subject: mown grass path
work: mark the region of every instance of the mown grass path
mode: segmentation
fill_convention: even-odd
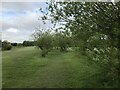
[[[48,56],[44,58],[41,57],[40,52],[37,48],[33,47],[25,47],[23,48],[17,48],[10,51],[4,51],[2,55],[3,57],[3,80],[3,89],[4,87],[15,88],[27,88],[25,87],[34,88],[67,88],[65,87],[69,88],[78,87],[76,88],[92,87],[97,87],[101,86],[99,81],[98,83],[97,81],[98,78],[97,75],[99,72],[100,67],[95,65],[96,64],[90,64],[85,56],[83,56],[77,57],[74,51],[67,52],[62,53],[58,51],[54,51],[50,52]]]

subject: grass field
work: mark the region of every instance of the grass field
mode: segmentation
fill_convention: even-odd
[[[22,48],[16,48],[9,51],[5,51],[2,53],[3,59],[3,82],[3,88],[7,88],[5,87],[12,88],[55,88],[76,88],[95,87],[101,87],[102,85],[101,86],[100,76],[98,76],[100,68],[101,67],[94,64],[89,63],[86,57],[84,56],[79,56],[78,58],[74,52],[75,51],[71,51],[62,53],[58,51],[53,51],[49,53],[47,57],[43,58],[43,56],[42,58],[40,52],[37,48],[33,47],[26,47]]]

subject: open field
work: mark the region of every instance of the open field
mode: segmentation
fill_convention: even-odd
[[[10,88],[27,88],[25,87],[32,88],[55,88],[59,87],[62,88],[69,87],[67,88],[77,87],[81,88],[88,87],[99,87],[103,86],[101,84],[102,81],[98,80],[103,77],[98,76],[99,72],[100,66],[96,66],[95,64],[90,64],[85,56],[81,56],[78,58],[74,52],[75,51],[71,51],[63,53],[56,51],[49,52],[48,56],[44,58],[42,57],[41,56],[40,51],[34,47],[25,47],[21,48],[17,48],[13,49],[10,51],[5,51],[2,53],[3,59],[3,88],[9,87]]]

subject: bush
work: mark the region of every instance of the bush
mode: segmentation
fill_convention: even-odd
[[[2,50],[11,50],[12,48],[11,44],[7,41],[3,41],[2,44]]]
[[[17,46],[17,43],[11,43],[12,46]]]

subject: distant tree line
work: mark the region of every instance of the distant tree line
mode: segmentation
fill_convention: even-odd
[[[34,41],[23,41],[23,46],[34,46]]]
[[[34,46],[34,41],[23,41],[23,43],[11,43],[6,40],[2,42],[0,39],[0,46],[2,49],[3,50],[11,50],[13,46],[14,47],[18,47],[29,46]]]

